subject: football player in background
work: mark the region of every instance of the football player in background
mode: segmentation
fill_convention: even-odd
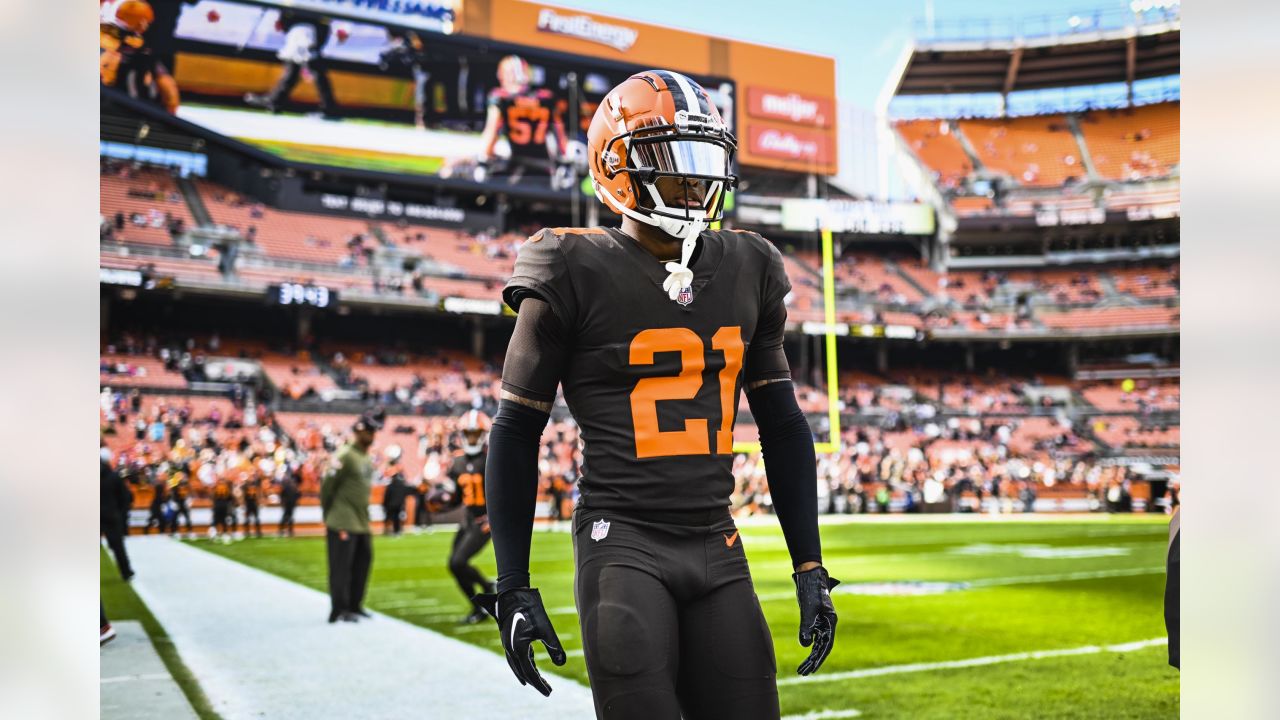
[[[508,662],[519,681],[549,695],[551,689],[533,663],[533,643],[540,640],[557,666],[567,660],[529,574],[529,553],[538,482],[538,450],[558,384],[580,429],[585,464],[572,526],[576,565],[575,590],[584,654],[598,717],[660,719],[779,718],[773,643],[751,580],[743,542],[731,516],[733,429],[740,390],[744,389],[759,430],[774,505],[792,561],[800,611],[799,643],[813,649],[797,670],[803,676],[818,670],[832,648],[837,620],[828,590],[836,584],[821,564],[813,435],[796,400],[783,344],[789,284],[779,250],[755,233],[706,229],[720,219],[725,194],[736,182],[732,167],[736,143],[704,89],[682,74],[659,70],[637,73],[612,90],[599,105],[588,134],[590,174],[599,200],[623,217],[621,228],[543,230],[522,246],[503,299],[519,313],[504,365],[500,407],[491,434],[486,490],[498,569],[497,593],[480,598],[497,619]]]
[[[400,536],[402,534],[405,499],[409,491],[400,463],[403,453],[401,446],[393,444],[386,448],[386,466],[383,475],[387,480],[383,495],[384,522],[383,527],[384,535]]]
[[[175,113],[179,105],[179,91],[167,65],[156,57],[143,38],[155,20],[155,12],[151,5],[143,0],[125,0],[116,2],[103,3],[100,7],[100,84],[124,92],[133,98],[160,106],[170,113]]]
[[[328,65],[322,53],[332,31],[330,18],[298,13],[290,10],[283,10],[277,23],[277,28],[285,34],[285,43],[276,55],[283,63],[282,73],[275,85],[266,94],[248,93],[243,97],[247,104],[266,109],[272,113],[279,113],[281,108],[301,79],[305,68],[313,81],[318,95],[318,109],[322,117],[329,119],[336,118],[337,105],[328,74]],[[345,42],[345,36],[341,31],[338,35],[339,42]]]
[[[406,68],[410,71],[414,84],[415,126],[419,129],[426,129],[427,125],[426,121],[429,105],[429,83],[431,75],[428,69],[426,44],[419,33],[412,30],[388,27],[386,30],[388,38],[388,44],[379,57],[380,66],[385,72],[394,68]]]
[[[485,448],[490,424],[488,417],[477,410],[471,410],[463,416],[460,429],[461,439],[461,453],[456,456],[448,471],[448,477],[457,489],[455,494],[464,508],[464,516],[453,542],[447,566],[467,599],[473,603],[473,611],[462,621],[468,625],[486,620],[486,613],[474,599],[479,593],[492,593],[495,587],[470,561],[489,542],[490,532],[486,508],[484,477],[486,458]]]
[[[482,148],[477,165],[472,172],[474,181],[483,182],[491,174],[500,173],[508,175],[511,183],[517,182],[530,172],[556,178],[565,154],[567,143],[562,115],[550,90],[531,88],[532,74],[529,64],[520,56],[510,55],[499,61],[497,76],[500,84],[488,94],[486,120],[482,135]],[[511,155],[504,166],[495,151],[500,138],[506,138]],[[462,167],[466,160],[446,164],[440,175],[446,177],[463,172]]]

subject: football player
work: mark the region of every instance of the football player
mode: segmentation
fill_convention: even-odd
[[[274,114],[279,113],[302,77],[304,68],[309,72],[318,96],[318,111],[324,119],[336,119],[338,107],[328,74],[329,64],[323,53],[332,29],[332,21],[326,17],[297,13],[291,10],[283,10],[277,23],[277,28],[285,34],[285,43],[276,56],[282,63],[283,71],[274,86],[266,93],[246,93],[244,99],[247,104],[265,109]],[[340,43],[345,41],[345,35],[338,33],[338,39]]]
[[[465,510],[463,519],[453,542],[448,562],[448,566],[463,593],[474,605],[472,612],[463,620],[463,624],[473,624],[484,621],[487,616],[482,608],[474,599],[481,592],[492,593],[495,585],[470,563],[471,559],[483,549],[491,537],[486,508],[484,478],[486,458],[485,451],[490,422],[487,416],[477,410],[471,410],[464,415],[460,427],[462,452],[456,456],[448,471],[448,477],[457,489],[454,497],[459,498]]]
[[[818,669],[832,648],[837,620],[828,590],[836,584],[822,567],[817,518],[816,461],[811,431],[795,397],[783,343],[789,285],[779,250],[755,233],[708,230],[721,216],[725,193],[737,182],[732,170],[736,142],[703,87],[679,73],[656,70],[634,74],[603,98],[588,132],[590,174],[599,200],[622,217],[622,228],[545,229],[522,246],[503,299],[519,313],[504,364],[500,406],[491,433],[486,489],[498,570],[497,594],[481,598],[498,620],[506,657],[518,679],[549,695],[551,688],[533,664],[533,641],[541,641],[557,666],[567,659],[529,575],[529,552],[538,480],[538,449],[558,383],[580,429],[584,460],[579,503],[574,511],[575,591],[584,655],[598,718],[779,718],[772,639],[751,581],[742,538],[730,514],[732,434],[740,390],[744,389],[759,429],[773,502],[790,552],[800,610],[799,641],[813,650],[797,671],[804,676]]]
[[[531,89],[532,74],[528,63],[517,55],[503,57],[498,66],[499,86],[488,94],[486,122],[482,134],[482,150],[472,178],[481,183],[495,170],[498,160],[495,150],[499,137],[505,137],[510,148],[510,158],[503,172],[510,174],[510,182],[518,182],[528,171],[549,175],[555,178],[566,150],[567,142],[562,115],[551,92],[545,88]],[[440,174],[446,177],[459,172],[461,163],[452,163]]]
[[[179,104],[179,89],[168,67],[146,45],[144,37],[155,19],[155,11],[146,0],[124,0],[120,2],[102,4],[100,11],[100,81],[102,85],[123,91],[131,97],[160,106],[170,113],[175,113]]]

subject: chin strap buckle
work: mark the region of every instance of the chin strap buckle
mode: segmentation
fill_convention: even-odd
[[[672,301],[680,302],[681,291],[690,288],[694,275],[693,271],[688,267],[691,257],[696,245],[700,227],[700,223],[692,223],[683,241],[680,262],[667,262],[664,267],[670,274],[663,283],[663,287]],[[680,304],[688,304],[686,301]]]

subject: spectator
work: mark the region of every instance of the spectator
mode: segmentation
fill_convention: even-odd
[[[100,534],[105,537],[123,580],[130,581],[135,574],[130,563],[124,541],[131,501],[131,495],[122,477],[112,465],[113,457],[109,448],[102,447],[100,451]]]

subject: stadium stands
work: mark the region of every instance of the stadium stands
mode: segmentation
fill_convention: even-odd
[[[1113,278],[1117,292],[1126,293],[1139,298],[1153,300],[1177,299],[1179,291],[1179,273],[1178,264],[1171,267],[1156,266],[1118,269],[1109,269],[1108,274]]]
[[[1105,188],[1100,206],[1112,210],[1164,206],[1175,213],[1181,195],[1176,183],[1179,164],[1180,103],[1175,101],[1121,108],[1002,118],[916,119],[895,121],[895,130],[931,175],[960,218],[990,215],[1031,216],[1045,209],[1058,212],[1089,211],[1099,206],[1093,196],[1075,189],[1088,180],[1126,184]],[[992,175],[1010,178],[998,202],[989,189],[975,185],[974,180]],[[1096,174],[1091,177],[1086,161],[1086,152]],[[1045,194],[1050,189],[1062,189],[1060,194]]]
[[[163,361],[149,356],[113,353],[100,354],[100,385],[105,386],[176,388],[184,388],[188,385],[186,378],[175,370],[167,369]]]
[[[837,284],[856,289],[865,296],[886,304],[895,304],[899,305],[918,302],[923,298],[918,289],[886,264],[885,259],[867,254],[855,254],[842,257],[835,263],[833,270]]]
[[[1179,312],[1177,308],[1157,307],[1131,307],[1087,310],[1057,313],[1041,313],[1037,318],[1048,328],[1064,330],[1078,330],[1112,328],[1123,328],[1127,329],[1142,328],[1173,327],[1179,325]]]
[[[1085,174],[1078,145],[1063,114],[999,119],[968,119],[957,122],[961,131],[969,141],[982,164],[990,170],[1009,175],[1025,187],[1060,187],[1068,180],[1080,180]]]
[[[361,248],[375,245],[369,221],[324,215],[277,210],[245,199],[234,192],[206,180],[197,180],[196,185],[214,223],[234,228],[247,237],[253,227],[253,243],[267,256],[280,259],[288,259],[336,265],[346,257],[349,261]],[[359,237],[361,242],[352,242]]]
[[[951,130],[947,120],[909,120],[896,123],[897,129],[910,149],[922,162],[925,166],[933,171],[937,184],[943,188],[954,188],[973,171],[973,164]]]
[[[111,228],[111,240],[115,242],[130,242],[162,246],[173,246],[172,234],[193,227],[194,223],[185,201],[168,173],[160,169],[104,163],[100,173],[100,211],[105,221]]]
[[[1080,389],[1082,397],[1095,408],[1106,412],[1127,413],[1158,411],[1177,411],[1180,407],[1180,383],[1176,381],[1162,381],[1136,380],[1132,391],[1126,391],[1122,386],[1123,382],[1093,383],[1084,383]]]
[[[1180,162],[1180,105],[1176,101],[1126,108],[1088,111],[1080,116],[1079,125],[1099,175],[1109,180],[1134,181],[1168,176],[1176,170]]]
[[[258,427],[243,427],[244,411],[225,398],[188,395],[141,395],[139,399],[139,410],[133,411],[129,402],[103,403],[109,407],[99,407],[103,443],[115,453],[122,455],[120,462],[127,463],[136,459],[156,463],[166,458],[175,447],[188,449],[194,455],[207,448],[218,452],[237,448],[243,440],[257,439]]]
[[[1144,426],[1139,419],[1129,416],[1106,416],[1094,418],[1093,431],[1094,435],[1107,444],[1115,448],[1177,448],[1180,444],[1180,427],[1176,425],[1162,426]]]

